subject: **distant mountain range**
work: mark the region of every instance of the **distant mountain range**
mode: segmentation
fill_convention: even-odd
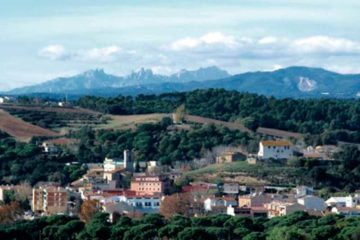
[[[62,78],[58,78],[41,84],[19,88],[7,92],[7,94],[21,95],[48,94],[60,95],[64,94],[71,95],[91,95],[106,96],[148,94],[156,94],[168,92],[190,91],[196,89],[217,88],[262,94],[270,96],[281,97],[295,97],[299,98],[308,97],[323,97],[321,96],[351,98],[356,97],[360,97],[360,74],[341,74],[329,71],[319,68],[297,67],[291,67],[269,72],[250,72],[231,76],[226,71],[214,66],[191,71],[184,70],[168,76],[155,74],[150,70],[141,69],[126,76],[122,77],[111,75],[106,73],[102,70],[91,70],[72,77]]]
[[[173,83],[184,83],[192,81],[204,81],[225,78],[230,76],[227,72],[216,67],[206,67],[208,68],[203,68],[193,71],[181,70],[180,72],[167,76],[154,74],[151,70],[143,68],[136,72],[133,72],[127,76],[121,77],[105,73],[103,69],[90,70],[78,75],[71,77],[63,77],[48,81],[47,82],[31,86],[19,88],[12,90],[8,93],[15,94],[46,93],[52,93],[57,94],[61,93],[76,94],[82,95],[101,89],[119,89],[129,87],[133,87],[137,88],[141,86],[166,83],[168,82]]]

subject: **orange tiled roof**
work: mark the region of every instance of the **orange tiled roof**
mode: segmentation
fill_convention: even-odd
[[[268,140],[266,141],[262,141],[260,142],[264,145],[262,146],[290,146],[292,145],[291,142],[285,140],[281,140],[275,141]]]

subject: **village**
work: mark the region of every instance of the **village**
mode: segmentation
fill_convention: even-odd
[[[66,186],[62,186],[55,182],[38,182],[27,196],[31,206],[31,210],[27,211],[20,218],[31,220],[42,216],[63,215],[78,216],[84,209],[86,205],[110,215],[110,221],[115,221],[117,216],[125,215],[135,217],[150,213],[174,214],[179,213],[189,216],[205,216],[217,214],[225,214],[233,216],[264,217],[269,218],[286,215],[299,211],[305,211],[311,215],[322,216],[329,214],[337,214],[345,216],[360,216],[360,194],[345,195],[343,196],[335,195],[325,199],[321,198],[313,186],[296,186],[292,187],[261,185],[245,185],[235,181],[225,181],[220,183],[198,182],[190,182],[178,185],[186,171],[182,168],[173,168],[162,166],[156,161],[136,162],[131,150],[124,150],[123,156],[116,158],[105,158],[103,163],[86,163],[87,172],[79,179]],[[264,163],[270,164],[274,161],[286,161],[294,157],[295,146],[288,140],[282,139],[275,140],[264,140],[259,142],[259,150],[257,154],[250,154],[246,156],[242,153],[235,150],[225,150],[215,158],[214,164],[220,165],[240,161],[245,161],[249,164],[254,165]],[[333,145],[314,148],[308,147],[303,149],[303,155],[310,157],[320,157],[326,161],[332,161],[331,156],[336,149]],[[15,185],[2,185],[0,189],[0,201],[3,201],[7,193],[18,191],[19,187]],[[58,148],[54,143],[44,142],[42,146],[44,154],[57,154]],[[75,162],[66,165],[79,164]]]

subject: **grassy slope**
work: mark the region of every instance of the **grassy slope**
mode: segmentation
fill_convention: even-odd
[[[238,162],[222,164],[215,164],[199,169],[187,172],[184,176],[189,178],[193,180],[214,182],[219,178],[226,181],[235,181],[241,183],[255,184],[260,183],[279,185],[295,185],[299,183],[306,183],[308,179],[302,179],[302,173],[305,169],[292,167],[275,165],[250,165],[244,161],[238,161]]]

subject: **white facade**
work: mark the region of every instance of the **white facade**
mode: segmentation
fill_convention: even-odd
[[[328,199],[325,203],[329,206],[339,207],[343,207],[352,208],[356,207],[360,205],[360,195],[355,194],[357,195],[353,196],[350,195],[346,197],[332,197]]]
[[[236,200],[228,200],[217,198],[207,198],[204,202],[204,209],[207,211],[212,211],[212,207],[216,207],[223,206],[227,207],[230,206],[237,206],[238,204]]]
[[[160,209],[161,201],[160,197],[154,196],[149,197],[145,196],[127,196],[122,195],[118,196],[113,196],[102,200],[103,203],[117,203],[124,202],[131,206],[135,207],[137,209],[147,209],[158,210]]]
[[[314,196],[306,196],[302,198],[300,198],[296,201],[301,205],[304,206],[306,210],[314,210],[321,211],[325,210],[326,206],[325,201],[321,198]]]
[[[346,217],[359,217],[360,215],[360,210],[359,208],[337,207],[333,207],[331,211],[333,213],[342,215]]]
[[[293,152],[291,143],[287,141],[260,141],[259,146],[258,157],[262,159],[288,159],[292,157],[293,156]]]

